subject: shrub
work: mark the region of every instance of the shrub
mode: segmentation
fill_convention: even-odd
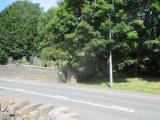
[[[0,64],[5,65],[3,64],[7,64],[8,60],[7,55],[1,48],[0,50]]]

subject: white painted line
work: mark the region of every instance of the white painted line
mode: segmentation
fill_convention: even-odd
[[[17,91],[24,92],[26,90],[22,89],[16,89]]]
[[[54,95],[58,98],[69,99],[69,97],[57,95]]]
[[[113,105],[111,106],[114,108],[121,109],[125,110],[123,109],[128,110],[134,111],[134,109],[122,107],[117,106]]]
[[[15,82],[12,80],[5,80],[8,82]]]
[[[109,109],[113,109],[121,111],[129,112],[134,113],[135,112],[134,109],[130,108],[128,108],[117,106],[111,105],[113,106],[99,104],[90,102],[82,101],[83,100],[72,99],[68,97],[56,95],[55,96],[53,95],[40,93],[29,91],[22,89],[16,89],[5,87],[0,87],[2,89],[15,91],[19,92],[24,93],[35,95],[44,96],[45,97],[54,98],[62,100],[75,102],[78,103],[85,104],[93,106],[105,108]]]

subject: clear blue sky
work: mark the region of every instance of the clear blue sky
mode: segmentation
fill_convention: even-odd
[[[57,6],[57,1],[59,0],[28,0],[34,3],[40,3],[40,6],[44,8],[45,11],[49,9],[50,7],[54,7]],[[4,9],[14,2],[18,0],[0,0],[0,11],[4,10]]]

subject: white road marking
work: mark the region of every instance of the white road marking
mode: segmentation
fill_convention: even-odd
[[[57,95],[54,95],[58,98],[69,99],[69,97]]]
[[[130,108],[123,107],[117,106],[111,105],[113,106],[99,104],[90,102],[88,102],[76,99],[72,99],[68,97],[64,96],[54,95],[46,94],[35,92],[22,89],[17,89],[5,87],[0,87],[2,89],[15,91],[19,92],[24,93],[35,95],[44,96],[45,97],[54,98],[62,100],[75,102],[78,103],[85,104],[93,106],[105,108],[109,109],[113,109],[121,111],[129,112],[134,113],[135,112],[134,109]]]
[[[12,80],[5,80],[8,82],[15,82]]]

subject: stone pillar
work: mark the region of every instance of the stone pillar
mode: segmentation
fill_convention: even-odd
[[[77,82],[77,74],[70,69],[67,71],[67,82],[66,80],[67,83],[76,84]]]

